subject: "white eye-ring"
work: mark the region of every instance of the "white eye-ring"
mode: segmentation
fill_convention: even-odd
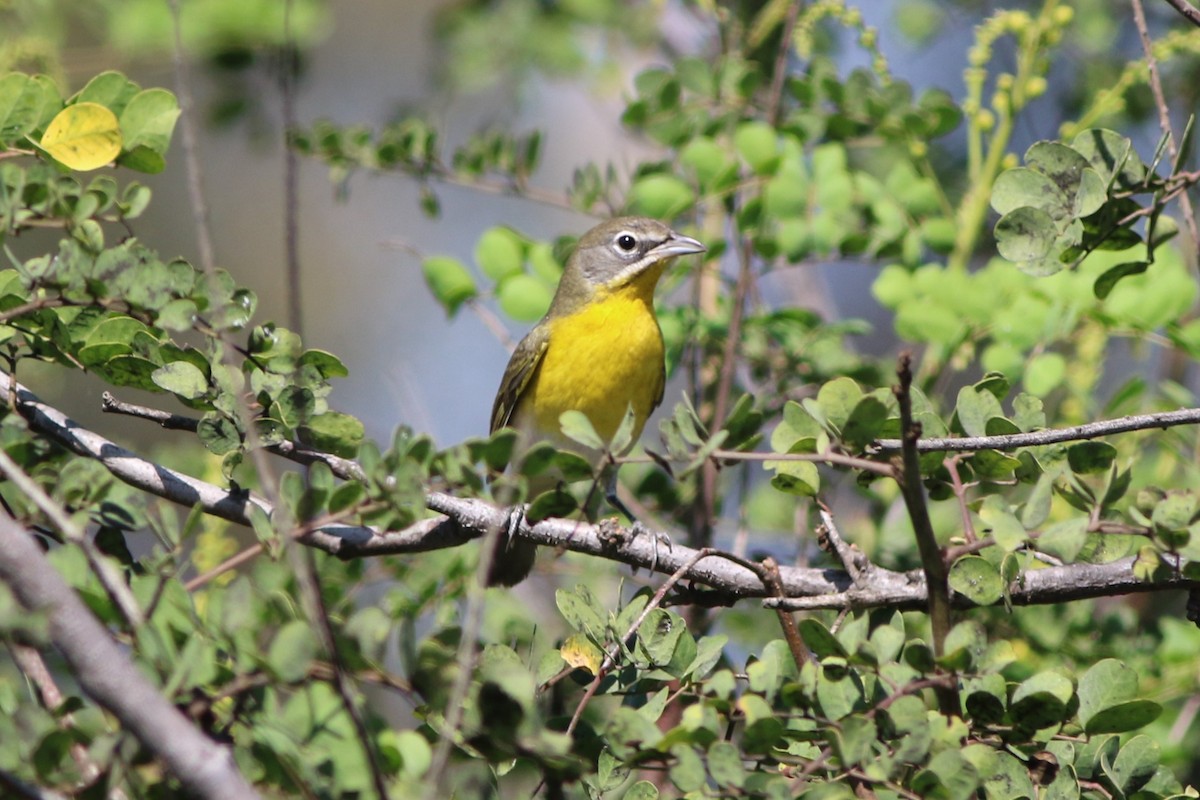
[[[618,249],[626,253],[631,253],[637,248],[637,239],[633,234],[626,232],[621,232],[615,239],[615,243]]]

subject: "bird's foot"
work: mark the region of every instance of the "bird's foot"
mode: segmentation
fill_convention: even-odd
[[[657,571],[659,562],[660,546],[664,546],[668,552],[674,547],[671,539],[665,532],[654,531],[636,519],[631,526],[632,539],[641,536],[650,536],[652,540],[652,556],[649,568],[651,572]]]

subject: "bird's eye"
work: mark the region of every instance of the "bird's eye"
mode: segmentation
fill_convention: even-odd
[[[616,243],[618,248],[626,252],[631,252],[636,248],[637,242],[636,238],[632,234],[624,233],[617,236]]]

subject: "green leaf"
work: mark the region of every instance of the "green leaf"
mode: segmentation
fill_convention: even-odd
[[[680,151],[680,163],[693,170],[702,189],[712,189],[724,184],[736,176],[737,165],[727,149],[708,137],[699,136],[690,140]]]
[[[797,628],[806,645],[820,661],[833,655],[844,659],[849,657],[849,653],[823,623],[814,618],[806,618],[799,621]]]
[[[178,102],[172,93],[164,89],[155,88],[142,91],[132,97],[120,115],[120,126],[124,139],[124,149],[131,151],[142,146],[161,158],[167,150],[180,110]]]
[[[1043,210],[1027,206],[1023,206],[1005,214],[995,225],[994,232],[998,250],[1003,257],[1019,264],[1027,262],[1039,262],[1048,256],[1058,236],[1058,230],[1051,216]]]
[[[615,453],[623,453],[631,446],[632,442],[633,432],[636,422],[636,416],[634,412],[632,404],[629,404],[622,420],[609,445],[610,450]]]
[[[1088,735],[1104,733],[1119,733],[1136,729],[1150,723],[1161,714],[1161,706],[1150,701],[1137,699],[1138,676],[1136,670],[1121,661],[1109,658],[1101,660],[1088,669],[1079,680],[1079,719]]]
[[[826,668],[817,673],[817,699],[823,714],[833,720],[843,719],[860,707],[863,700],[863,688],[856,672],[847,672],[835,676]]]
[[[583,412],[576,410],[569,410],[560,415],[559,421],[561,433],[570,440],[593,450],[604,450],[606,445],[603,439],[595,429],[591,421]]]
[[[521,272],[523,263],[523,241],[513,230],[502,227],[493,227],[484,232],[476,246],[474,253],[476,263],[484,274],[498,283],[511,276]]]
[[[1085,441],[1070,446],[1067,450],[1068,463],[1072,471],[1078,474],[1098,474],[1106,472],[1110,469],[1117,455],[1116,448],[1106,442],[1096,441]]]
[[[497,300],[503,313],[515,320],[525,322],[532,322],[542,317],[548,311],[553,295],[551,289],[545,282],[525,273],[509,276],[497,286]]]
[[[362,422],[353,416],[338,412],[324,412],[310,417],[297,428],[297,436],[302,443],[320,450],[349,458],[354,457],[365,436],[365,430]]]
[[[435,256],[425,259],[422,265],[422,270],[427,283],[436,300],[444,307],[449,315],[453,316],[462,303],[476,296],[477,292],[474,280],[467,268],[458,260],[450,257]]]
[[[656,786],[648,780],[639,780],[631,786],[622,796],[622,800],[658,800],[659,796],[659,792]]]
[[[1083,155],[1069,147],[1056,141],[1043,140],[1035,143],[1028,148],[1024,156],[1026,165],[1049,177],[1065,191],[1070,191],[1077,185],[1082,171],[1089,167],[1089,163]]]
[[[14,72],[0,75],[0,142],[14,142],[35,129],[39,123],[44,99],[42,88],[32,77]]]
[[[991,391],[981,390],[971,386],[961,388],[957,397],[955,409],[962,429],[969,436],[987,436],[987,421],[993,417],[1003,417],[1003,412],[999,402]]]
[[[1037,730],[1060,722],[1066,717],[1068,705],[1074,693],[1074,688],[1070,679],[1056,672],[1040,672],[1027,679],[1017,686],[1010,701],[1010,717],[1025,729]]]
[[[821,425],[798,403],[789,399],[784,407],[781,421],[776,427],[771,436],[771,446],[773,451],[783,453],[811,453],[817,451],[817,440],[823,433]]]
[[[771,485],[779,491],[789,494],[808,497],[816,497],[820,487],[820,476],[815,462],[795,460],[791,461],[763,461],[763,468],[776,472],[771,479]]]
[[[197,366],[185,361],[175,361],[156,369],[150,377],[157,386],[187,399],[197,399],[202,397],[208,392],[208,381],[206,376]]]
[[[1126,796],[1132,795],[1147,784],[1159,768],[1160,758],[1160,749],[1158,743],[1148,736],[1141,734],[1133,737],[1122,746],[1108,773],[1116,787]]]
[[[1005,215],[1024,207],[1029,207],[1048,212],[1054,217],[1056,211],[1061,216],[1069,206],[1071,201],[1058,185],[1049,177],[1035,170],[1021,167],[1006,170],[999,175],[994,184],[991,202],[992,208],[1000,214]]]
[[[694,680],[701,680],[712,670],[719,661],[722,655],[724,647],[728,641],[728,637],[724,635],[702,636],[697,642],[697,652],[685,672],[685,677],[689,676]]]
[[[862,391],[853,379],[846,377],[839,377],[822,385],[817,394],[816,402],[826,421],[839,430],[843,429],[851,414],[863,396]]]
[[[999,601],[1003,595],[1004,583],[996,567],[980,556],[966,556],[959,559],[951,566],[948,577],[950,588],[966,597],[977,605],[990,605]]]
[[[74,103],[87,102],[96,103],[109,108],[115,115],[120,115],[129,101],[140,91],[140,87],[119,71],[108,70],[95,76],[70,100]]]
[[[629,746],[634,745],[643,748],[652,747],[662,739],[662,733],[656,725],[635,709],[628,707],[619,707],[610,717],[605,730],[605,737],[613,748],[616,755],[621,758],[624,753],[632,754]]]
[[[349,373],[347,368],[337,356],[322,350],[314,349],[309,349],[304,351],[297,361],[297,366],[301,368],[306,367],[311,367],[319,372],[322,377],[326,379],[338,377],[346,377]]]
[[[1151,264],[1147,261],[1134,261],[1120,263],[1106,270],[1097,277],[1093,286],[1093,291],[1096,297],[1102,300],[1108,297],[1112,290],[1121,279],[1127,277],[1144,273]]]
[[[630,189],[628,199],[629,212],[659,219],[672,219],[688,209],[695,201],[693,190],[681,179],[672,175],[659,173],[645,176],[637,179]]]
[[[1044,523],[1050,514],[1055,476],[1047,471],[1039,477],[1022,510],[1021,523],[1025,529],[1036,529]]]
[[[282,627],[271,642],[266,656],[267,664],[279,679],[287,683],[296,683],[305,678],[312,662],[317,656],[319,648],[317,639],[309,623],[303,620],[293,620]]]
[[[215,412],[207,412],[199,422],[197,430],[197,435],[206,448],[211,452],[217,455],[224,455],[239,448],[241,444],[241,437],[237,427],[231,420]]]
[[[734,146],[738,153],[755,172],[761,175],[772,172],[778,160],[778,135],[775,129],[767,123],[759,121],[748,121],[740,124],[735,131],[733,138]]]
[[[190,299],[177,299],[168,302],[159,310],[156,320],[156,324],[167,330],[178,332],[189,330],[195,325],[199,313],[195,302]]]
[[[1072,140],[1071,147],[1086,158],[1105,184],[1112,184],[1117,188],[1126,189],[1133,188],[1141,184],[1145,177],[1145,167],[1133,149],[1132,140],[1108,129],[1090,129],[1081,132]]]
[[[979,511],[979,516],[1001,549],[1007,552],[1013,552],[1023,545],[1028,539],[1028,534],[1025,527],[1009,509],[1007,503],[997,496],[987,497]]]
[[[739,788],[743,786],[745,778],[745,770],[742,763],[741,756],[736,746],[729,741],[717,740],[709,747],[708,756],[708,767],[713,779],[718,786]]]
[[[946,798],[946,800],[968,800],[974,796],[980,784],[979,776],[974,768],[963,756],[959,750],[951,749],[940,752],[929,761],[928,768],[921,770],[912,778],[911,788],[918,796]]]
[[[670,753],[674,760],[670,767],[668,773],[671,780],[681,792],[690,792],[698,790],[706,784],[706,777],[703,763],[699,756],[691,746],[680,744],[672,747]]]
[[[594,637],[601,637],[605,628],[603,611],[589,590],[584,585],[577,585],[574,590],[558,589],[555,594],[556,605],[566,621],[574,630],[589,634]]]
[[[1062,354],[1054,352],[1043,352],[1030,359],[1023,377],[1023,382],[1026,389],[1034,395],[1042,396],[1047,394],[1060,385],[1066,376],[1066,360]]]
[[[1020,393],[1013,401],[1013,420],[1021,430],[1026,432],[1045,427],[1046,420],[1042,399],[1026,393]]]
[[[861,450],[881,436],[880,432],[889,415],[889,410],[885,404],[873,396],[866,396],[855,405],[842,430],[842,439],[852,448]]]

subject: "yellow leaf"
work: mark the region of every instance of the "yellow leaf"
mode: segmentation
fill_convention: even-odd
[[[603,653],[582,634],[576,634],[572,635],[565,640],[559,651],[564,661],[573,668],[584,668],[594,675],[600,670]]]
[[[81,102],[66,107],[50,122],[40,144],[42,148],[58,161],[73,170],[84,171],[97,169],[113,162],[120,152],[122,141],[118,119],[107,107],[91,102]]]

